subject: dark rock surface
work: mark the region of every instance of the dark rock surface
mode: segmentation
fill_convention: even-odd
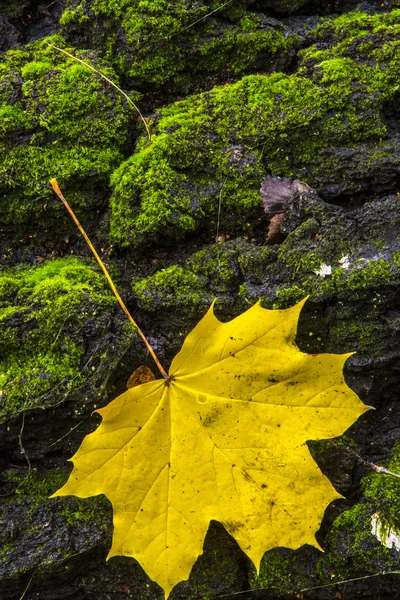
[[[228,321],[260,299],[264,307],[286,308],[308,295],[299,323],[297,343],[304,352],[357,352],[346,361],[345,379],[365,403],[374,407],[333,444],[309,441],[310,452],[343,498],[329,506],[316,538],[325,552],[306,545],[294,551],[281,547],[265,553],[259,574],[220,524],[213,522],[189,580],[176,586],[170,599],[244,599],[389,600],[398,596],[400,561],[400,480],[369,470],[356,456],[400,473],[400,295],[400,126],[398,73],[400,65],[400,1],[368,1],[260,0],[147,2],[95,0],[46,3],[6,1],[0,9],[0,596],[1,600],[110,600],[162,600],[162,592],[133,559],[117,556],[106,562],[112,534],[112,510],[106,497],[48,499],[65,481],[71,468],[67,462],[100,419],[90,413],[124,391],[130,372],[150,359],[121,312],[63,207],[55,199],[48,182],[54,176],[98,247],[120,291],[166,368],[188,334],[216,297],[216,315]],[[101,77],[42,42],[46,35],[49,42],[81,58],[122,86],[142,110],[152,135],[149,142],[141,119],[124,98]],[[267,234],[273,214],[264,209],[261,185],[280,177],[286,185],[284,194],[265,184],[263,193],[279,205],[278,244]]]

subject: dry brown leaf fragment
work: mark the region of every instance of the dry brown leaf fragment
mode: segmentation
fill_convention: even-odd
[[[127,381],[126,389],[130,389],[137,386],[147,383],[156,379],[155,375],[153,373],[149,367],[145,365],[142,365],[132,372],[130,376]]]

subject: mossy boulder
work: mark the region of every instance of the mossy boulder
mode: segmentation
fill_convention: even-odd
[[[11,50],[2,56],[0,62],[0,160],[1,228],[3,233],[15,232],[19,239],[26,235],[51,238],[55,223],[58,223],[57,235],[61,237],[65,230],[62,225],[66,210],[56,202],[49,181],[53,176],[69,188],[69,198],[85,222],[103,209],[100,191],[105,189],[110,174],[123,157],[123,150],[127,142],[129,111],[118,93],[99,76],[81,64],[48,46],[44,41],[38,41],[17,50]],[[99,61],[93,51],[77,51],[76,55],[90,64],[101,68],[106,75],[116,79],[115,73]],[[68,50],[68,46],[61,36],[52,36],[47,41]]]
[[[2,505],[0,512],[1,534],[1,559],[0,575],[3,597],[9,597],[14,582],[31,567],[39,567],[39,572],[48,569],[52,566],[64,561],[77,552],[87,551],[101,543],[109,534],[111,524],[108,502],[102,497],[87,500],[69,499],[49,502],[48,498],[58,485],[62,485],[66,478],[66,473],[56,469],[41,473],[33,472],[28,478],[17,469],[7,469],[2,475],[3,489],[13,491],[14,501],[9,498]],[[22,539],[25,551],[22,555],[17,549]]]
[[[160,314],[170,311],[173,306],[185,307],[185,312],[198,314],[207,309],[213,298],[217,299],[216,309],[228,314],[236,314],[260,299],[266,307],[287,308],[306,296],[317,306],[330,305],[324,316],[324,331],[310,322],[307,346],[331,352],[346,352],[350,347],[365,359],[370,359],[378,353],[389,361],[396,343],[398,332],[396,318],[384,325],[382,321],[398,291],[400,283],[400,247],[398,240],[400,229],[400,210],[397,196],[391,196],[348,210],[323,202],[313,191],[298,194],[286,203],[282,230],[287,236],[282,245],[260,246],[240,238],[220,244],[212,244],[195,253],[182,264],[169,267],[144,278],[134,278],[133,292],[141,309]],[[365,306],[362,313],[358,315],[360,302]]]
[[[136,337],[133,328],[116,315],[116,301],[103,277],[89,264],[85,264],[74,258],[50,261],[32,268],[22,267],[6,269],[0,272],[0,391],[0,422],[7,421],[21,413],[38,408],[42,409],[59,405],[68,399],[76,398],[79,389],[80,404],[78,412],[82,412],[84,403],[94,404],[104,393],[104,385],[127,346]]]
[[[165,0],[149,1],[123,0],[68,0],[66,9],[61,19],[64,33],[74,44],[94,46],[103,56],[108,58],[119,75],[129,78],[131,86],[147,90],[150,84],[154,89],[167,83],[170,91],[178,92],[208,79],[217,78],[236,77],[252,69],[286,64],[293,54],[290,50],[291,42],[285,41],[283,24],[262,14],[248,11],[244,3],[236,0],[222,4],[214,0],[203,0],[193,3],[186,0]]]
[[[139,143],[134,154],[113,173],[111,180],[114,191],[111,200],[112,215],[111,238],[121,245],[143,245],[156,239],[172,239],[202,229],[215,230],[215,222],[221,213],[223,227],[235,232],[235,225],[253,218],[259,204],[261,182],[267,172],[302,179],[318,190],[327,198],[365,193],[371,184],[383,190],[390,187],[400,168],[397,150],[400,142],[398,132],[390,117],[399,96],[397,83],[399,65],[400,11],[394,10],[391,14],[373,15],[355,13],[328,20],[317,27],[313,34],[316,40],[326,40],[322,51],[317,44],[299,53],[299,68],[295,74],[252,75],[242,78],[239,82],[187,98],[160,110],[152,125],[152,144]]]

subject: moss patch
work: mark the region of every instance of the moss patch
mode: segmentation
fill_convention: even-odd
[[[0,307],[0,346],[1,350],[0,387],[2,391],[0,410],[1,421],[26,409],[51,406],[60,402],[76,390],[88,384],[95,390],[100,384],[99,378],[105,375],[104,369],[110,368],[115,360],[101,344],[93,345],[92,335],[94,331],[103,336],[109,335],[107,327],[114,312],[116,302],[102,276],[87,265],[76,259],[59,259],[38,267],[29,268],[7,269],[0,273],[0,296],[2,300]],[[125,333],[129,342],[135,334],[130,327],[122,328],[118,335]]]
[[[386,15],[369,16],[356,12],[346,16],[346,27],[330,19],[324,27],[331,28],[340,41],[322,52],[316,45],[301,54],[300,68],[296,74],[251,75],[232,85],[215,88],[211,91],[193,96],[162,109],[153,127],[153,141],[149,147],[144,139],[134,154],[114,172],[111,180],[114,192],[111,202],[113,217],[111,228],[111,239],[123,245],[148,243],[155,237],[176,238],[216,219],[221,209],[223,227],[245,221],[260,205],[260,184],[266,171],[302,179],[315,187],[335,169],[338,148],[346,147],[355,155],[362,147],[364,159],[375,161],[380,144],[389,135],[384,114],[385,104],[395,97],[399,55],[396,49],[400,41],[400,10]],[[361,24],[368,23],[374,37],[374,57],[370,60],[356,60],[350,50],[355,42],[365,38]],[[356,185],[348,180],[342,184],[352,190]],[[316,36],[328,35],[326,31],[317,29]]]
[[[0,510],[1,533],[0,538],[2,564],[1,573],[3,578],[17,578],[35,567],[39,574],[49,568],[50,563],[56,564],[74,555],[88,550],[106,539],[111,532],[111,506],[103,495],[87,499],[69,497],[54,499],[48,498],[66,481],[66,473],[58,470],[45,473],[32,472],[27,480],[23,475],[10,471],[2,476],[15,486],[15,494],[5,499]],[[24,553],[20,552],[21,543],[24,547]]]
[[[372,532],[372,515],[377,514],[383,525],[399,529],[400,523],[398,516],[400,484],[398,480],[392,477],[376,473],[363,479],[364,497],[363,502],[344,512],[336,519],[328,536],[326,557],[320,559],[319,569],[321,572],[329,570],[336,578],[341,579],[351,578],[383,570],[398,570],[400,563],[399,551],[394,548],[388,548],[375,537]],[[394,456],[389,463],[388,468],[395,472],[399,472],[399,448],[397,443],[393,448]]]
[[[213,299],[218,298],[218,307],[230,292],[236,292],[241,278],[240,261],[246,260],[247,254],[251,254],[251,246],[242,240],[238,239],[224,244],[213,244],[194,254],[187,260],[184,266],[175,265],[161,270],[150,276],[136,279],[133,284],[133,291],[141,307],[153,311],[182,306],[187,310],[193,311],[199,314],[203,309],[208,309]],[[236,308],[240,312],[241,303]]]
[[[40,229],[48,227],[46,235],[51,236],[56,221],[58,236],[62,235],[61,222],[65,216],[63,207],[56,202],[49,181],[54,176],[68,191],[69,199],[82,217],[98,212],[96,187],[106,184],[110,173],[122,158],[122,150],[127,138],[128,110],[117,93],[98,76],[82,65],[38,41],[30,44],[19,50],[11,50],[2,56],[0,63],[0,190],[2,197],[2,221],[10,226],[19,225],[19,233],[29,230],[31,237],[35,237]],[[115,73],[103,64],[99,65],[95,53],[81,50],[76,52],[77,56],[99,68],[116,82]],[[62,48],[69,49],[61,36],[52,36],[48,41]]]
[[[400,531],[400,479],[390,476],[373,473],[364,479],[364,494],[367,499],[377,502],[379,506],[378,508],[381,521],[386,525]],[[387,464],[387,469],[400,475],[400,442],[395,442],[391,450],[392,457]]]
[[[156,0],[139,2],[132,0],[75,0],[69,1],[60,22],[72,40],[77,31],[89,44],[95,43],[98,50],[109,59],[119,74],[130,77],[134,85],[159,85],[167,83],[177,89],[183,88],[201,72],[208,77],[215,75],[236,76],[251,68],[260,57],[266,62],[268,58],[284,50],[288,44],[285,39],[280,24],[255,13],[247,12],[242,2],[235,0],[224,6],[217,0],[201,0],[191,4],[183,0]]]
[[[277,598],[284,597],[296,591],[309,586],[312,579],[312,569],[316,562],[318,554],[316,550],[307,549],[309,562],[306,569],[304,557],[290,549],[284,548],[277,548],[265,553],[262,559],[260,567],[260,572],[257,576],[254,567],[251,569],[250,580],[250,588],[255,589],[274,590]]]
[[[205,286],[206,280],[187,270],[179,266],[173,266],[162,270],[149,277],[136,279],[133,284],[133,291],[140,307],[150,311],[155,311],[161,309],[170,309],[176,307],[184,307],[188,309],[196,310],[200,305],[205,303],[207,295],[211,303],[211,297],[206,293]]]

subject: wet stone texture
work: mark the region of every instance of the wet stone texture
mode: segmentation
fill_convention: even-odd
[[[392,600],[398,596],[400,563],[400,480],[368,469],[357,456],[400,474],[400,294],[400,90],[400,1],[233,0],[229,2],[202,1],[69,0],[51,3],[5,0],[0,9],[0,597],[4,600],[128,600],[162,600],[163,594],[133,558],[115,557],[106,562],[112,534],[112,508],[105,496],[49,498],[65,481],[72,466],[67,461],[101,419],[92,412],[123,392],[131,372],[150,361],[141,342],[124,317],[78,232],[51,190],[49,179],[56,177],[101,254],[124,299],[167,368],[188,333],[216,298],[215,312],[221,320],[229,320],[259,300],[266,308],[286,308],[309,295],[300,319],[297,343],[304,352],[356,352],[346,361],[345,379],[365,403],[374,407],[333,444],[308,441],[311,454],[343,498],[328,507],[316,539],[324,552],[306,545],[296,550],[277,548],[265,554],[259,574],[221,524],[213,522],[190,578],[173,589],[171,600],[235,599]],[[102,78],[44,42],[78,56],[121,86],[143,112],[152,140],[134,108]]]

